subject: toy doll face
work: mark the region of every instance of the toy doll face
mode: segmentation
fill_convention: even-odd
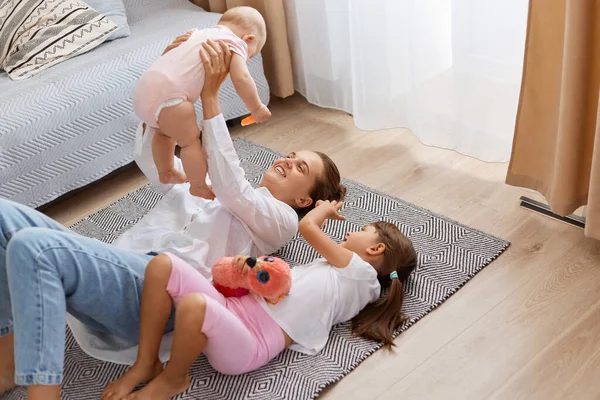
[[[234,265],[245,275],[249,273],[252,273],[256,275],[258,282],[265,284],[269,282],[270,278],[269,270],[277,267],[274,265],[278,262],[281,263],[282,261],[273,257],[267,256],[257,258],[242,256],[236,256],[233,261]]]
[[[267,256],[261,257],[257,260],[257,266],[259,267],[256,272],[256,276],[258,281],[262,284],[267,284],[270,279],[269,267],[275,262],[275,258]]]

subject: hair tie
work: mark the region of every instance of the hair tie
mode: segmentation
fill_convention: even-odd
[[[393,271],[389,276],[390,276],[390,279],[398,279],[398,275],[397,271]]]

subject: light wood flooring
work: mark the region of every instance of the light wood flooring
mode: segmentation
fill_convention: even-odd
[[[445,303],[398,338],[396,350],[392,353],[381,351],[370,357],[346,378],[326,390],[322,399],[377,399],[382,400],[407,399],[600,399],[600,243],[584,237],[582,230],[520,208],[519,195],[532,193],[504,185],[507,164],[488,164],[450,151],[423,146],[410,131],[402,129],[366,132],[356,129],[351,117],[342,112],[311,106],[300,95],[271,103],[273,118],[261,127],[232,128],[231,133],[283,152],[305,149],[322,150],[334,159],[343,175],[512,242],[508,250]],[[134,167],[43,210],[67,226],[146,183],[144,176]]]

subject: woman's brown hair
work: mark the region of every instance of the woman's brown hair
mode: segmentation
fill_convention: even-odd
[[[317,151],[316,154],[321,158],[324,167],[323,172],[316,182],[310,193],[310,196],[313,201],[311,205],[298,211],[300,215],[304,215],[314,208],[318,200],[341,201],[344,197],[346,192],[346,188],[341,182],[341,175],[336,165],[330,157],[323,153]]]
[[[382,265],[380,269],[378,279],[383,290],[389,289],[386,295],[375,302],[368,305],[353,319],[352,324],[353,334],[369,339],[381,342],[388,348],[394,347],[393,338],[393,333],[409,318],[401,313],[404,296],[404,288],[407,278],[417,266],[417,254],[411,241],[404,235],[400,231],[396,225],[385,222],[377,222],[373,224],[378,234],[380,241],[385,244]],[[390,276],[395,270],[398,277],[391,280]]]

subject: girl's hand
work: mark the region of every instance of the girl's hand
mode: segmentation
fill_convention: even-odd
[[[177,47],[187,40],[188,40],[191,35],[192,31],[188,31],[181,35],[177,36],[175,40],[164,50],[163,55],[170,51],[171,50]]]
[[[211,40],[207,40],[202,46],[200,51],[200,55],[205,71],[205,80],[201,96],[217,96],[221,85],[229,73],[232,54],[227,44],[221,41],[217,43]]]
[[[344,268],[349,265],[354,253],[339,244],[322,231],[320,227],[326,219],[345,220],[345,217],[338,213],[343,206],[343,202],[333,201],[317,201],[315,208],[299,221],[299,232],[310,245],[324,258],[333,266],[337,268]]]
[[[320,200],[316,202],[316,209],[323,210],[325,218],[329,219],[338,220],[345,220],[345,217],[339,213],[344,204],[341,200],[340,202],[333,200],[335,201],[324,200],[326,201]]]

